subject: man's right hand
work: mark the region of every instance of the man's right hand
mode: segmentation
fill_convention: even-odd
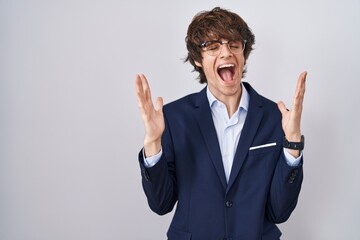
[[[163,99],[160,97],[157,98],[156,105],[156,110],[152,101],[150,88],[148,82],[146,78],[143,74],[137,74],[135,83],[136,93],[138,105],[145,128],[144,150],[146,158],[152,156],[160,152],[161,148],[161,137],[164,131],[165,127],[163,112],[162,110],[163,106]]]

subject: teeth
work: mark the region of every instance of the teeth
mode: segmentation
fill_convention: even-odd
[[[219,69],[229,67],[234,67],[234,64],[227,64],[219,66]]]

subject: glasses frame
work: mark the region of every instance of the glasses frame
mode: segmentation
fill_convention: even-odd
[[[246,47],[247,40],[242,40],[244,41],[238,40],[239,41],[243,43],[243,47],[241,52],[237,53],[234,53],[232,49],[231,49],[229,44],[232,42],[237,42],[237,40],[224,41],[218,40],[212,40],[210,41],[204,42],[199,45],[199,47],[209,55],[212,56],[217,56],[222,52],[222,48],[224,44],[227,44],[230,51],[232,53],[236,55],[241,54],[243,53]],[[221,50],[220,48],[219,53],[215,54],[210,54],[211,50],[206,50],[207,44],[209,44],[210,43],[219,43],[221,46]]]

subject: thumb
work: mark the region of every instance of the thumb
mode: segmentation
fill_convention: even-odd
[[[156,102],[157,110],[158,111],[162,112],[163,104],[163,98],[162,97],[158,97]]]
[[[285,105],[283,101],[279,101],[277,104],[280,111],[282,115],[286,114],[288,111],[288,110]]]

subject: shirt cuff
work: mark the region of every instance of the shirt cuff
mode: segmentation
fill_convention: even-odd
[[[299,165],[301,161],[302,155],[303,157],[303,153],[301,150],[300,155],[298,158],[293,157],[284,147],[283,150],[287,164],[292,167],[296,167],[299,166]]]
[[[144,161],[144,165],[146,168],[150,168],[154,166],[160,159],[162,155],[162,148],[161,148],[159,153],[158,153],[155,155],[149,157],[145,157],[144,150],[143,148],[142,152]]]

